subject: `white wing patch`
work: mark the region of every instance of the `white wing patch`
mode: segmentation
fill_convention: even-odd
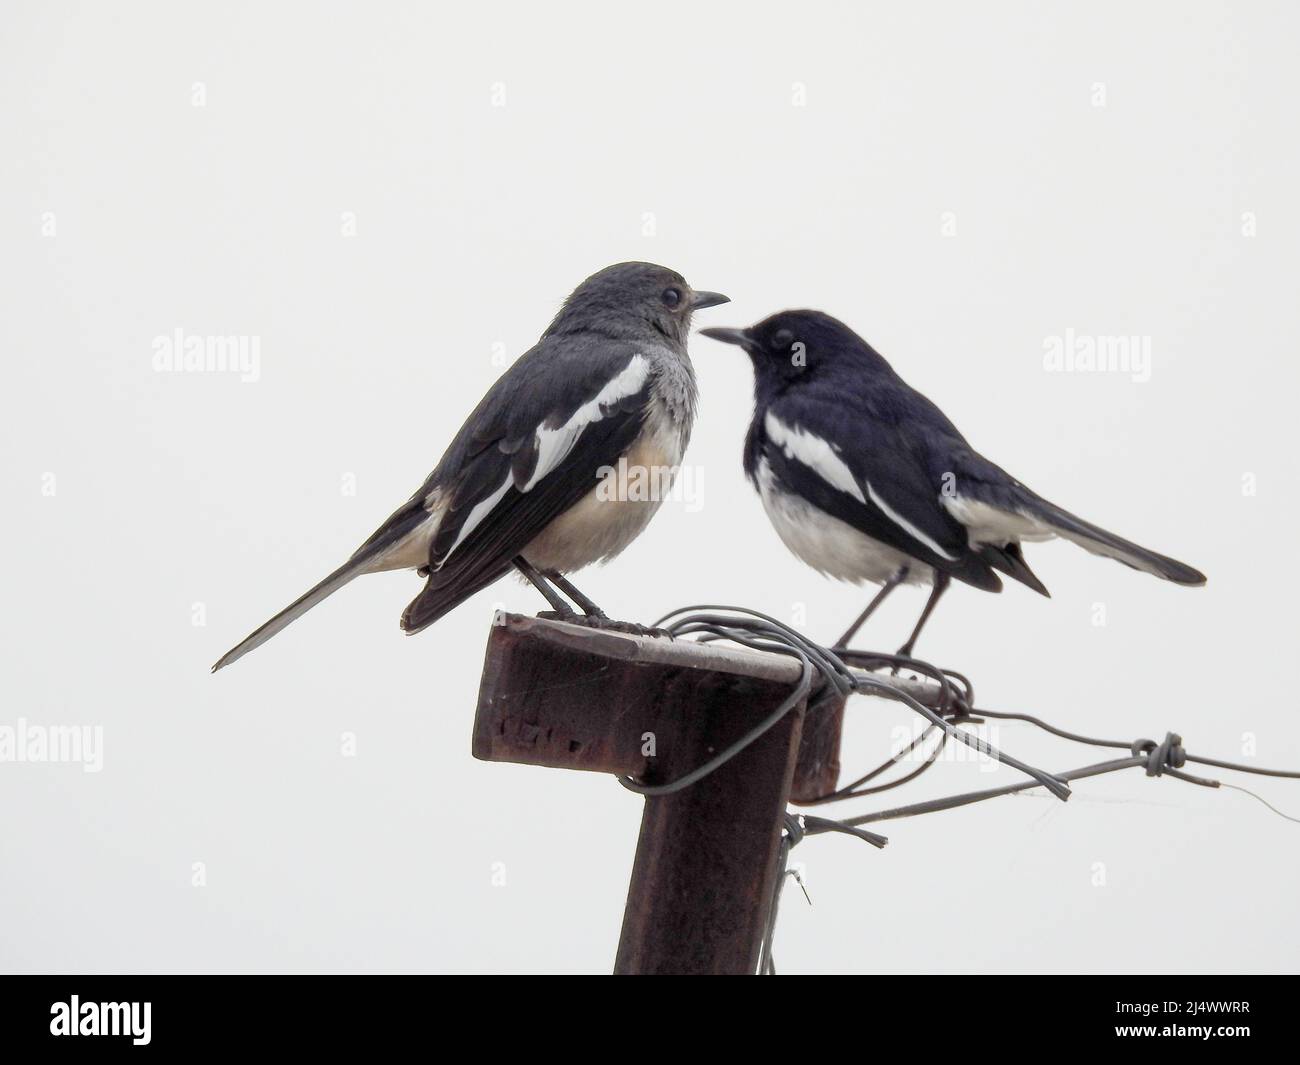
[[[526,492],[561,464],[572,450],[583,429],[605,416],[606,409],[642,389],[650,373],[650,362],[644,355],[636,354],[626,367],[606,384],[595,397],[578,408],[562,426],[552,429],[542,424],[535,431],[537,458],[535,469],[526,484],[519,486],[519,491]],[[481,500],[472,508],[458,532],[455,542],[442,558],[444,562],[493,510],[511,487],[512,477],[508,473],[503,483],[489,496]]]
[[[813,471],[832,486],[853,496],[863,503],[867,501],[852,472],[830,443],[804,430],[788,426],[768,410],[764,423],[767,434],[772,441],[783,449],[787,458],[794,458]]]
[[[540,424],[536,430],[537,463],[530,480],[519,489],[526,493],[543,478],[559,466],[572,450],[579,436],[586,426],[604,418],[607,408],[636,393],[642,389],[650,373],[650,362],[644,355],[638,354],[631,359],[626,367],[606,384],[595,397],[578,408],[562,426],[553,429]]]
[[[785,451],[786,457],[795,459],[815,472],[830,485],[853,496],[865,504],[868,500],[912,538],[944,559],[955,562],[958,557],[945,550],[929,536],[899,514],[865,481],[860,485],[852,472],[831,443],[804,430],[786,425],[769,410],[764,423],[769,438]]]
[[[866,486],[872,501],[885,515],[917,541],[925,545],[937,555],[950,561],[957,561],[957,556],[946,551],[930,537],[896,512],[876,493],[868,482]]]
[[[444,563],[463,541],[483,520],[499,502],[511,485],[511,478],[508,473],[505,480],[493,494],[481,500],[473,507],[459,530],[455,541],[443,558]]]

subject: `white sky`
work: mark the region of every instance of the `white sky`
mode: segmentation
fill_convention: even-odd
[[[543,604],[513,580],[486,592],[416,639],[402,638],[396,620],[419,583],[407,573],[363,579],[225,673],[207,675],[216,656],[339,563],[423,478],[506,360],[528,348],[571,287],[607,262],[649,258],[734,297],[697,324],[744,325],[785,306],[816,306],[846,319],[946,410],[979,449],[1055,502],[1208,573],[1206,589],[1180,589],[1058,543],[1027,548],[1053,598],[955,588],[921,640],[923,654],[972,675],[987,706],[1039,713],[1064,727],[1121,738],[1181,732],[1194,752],[1300,767],[1300,723],[1285,665],[1294,655],[1296,476],[1297,12],[1283,5],[1093,3],[1069,12],[1040,5],[658,4],[622,11],[606,5],[8,4],[0,20],[0,347],[6,354],[0,432],[10,563],[0,581],[4,703],[0,723],[101,727],[103,767],[0,763],[0,968],[26,970],[609,971],[641,806],[612,779],[472,761],[468,741],[492,605],[533,612]],[[815,906],[787,893],[776,948],[783,972],[1294,970],[1299,830],[1246,796],[1132,774],[1079,785],[1068,806],[1035,794],[893,825],[883,854],[842,837],[811,839],[797,850]],[[669,504],[623,559],[578,580],[612,614],[644,621],[699,598],[754,605],[831,639],[870,593],[824,580],[784,553],[739,468],[751,373],[739,352],[700,338],[692,344],[704,402],[688,457],[702,505]],[[260,337],[260,379],[153,371],[154,339],[175,331]],[[1045,343],[1068,332],[1150,338],[1150,377],[1043,371]],[[850,709],[845,771],[879,762],[906,711],[862,699]],[[1098,754],[1007,725],[989,737],[1020,758],[1058,770]],[[886,798],[888,805],[1012,780],[961,760]],[[924,593],[900,591],[865,636],[887,650],[901,643]],[[1296,785],[1229,777],[1296,814]]]

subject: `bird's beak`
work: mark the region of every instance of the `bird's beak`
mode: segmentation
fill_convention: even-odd
[[[737,345],[748,350],[752,347],[753,343],[747,332],[741,329],[721,327],[711,327],[698,330],[701,334],[722,342]]]
[[[694,291],[691,310],[696,311],[730,302],[730,298],[718,292],[704,291]]]

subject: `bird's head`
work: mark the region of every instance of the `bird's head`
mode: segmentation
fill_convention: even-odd
[[[659,335],[684,348],[694,311],[728,302],[728,297],[715,292],[693,289],[678,272],[645,262],[626,262],[607,267],[589,277],[572,292],[545,334],[552,335],[590,331],[627,339],[643,339]]]
[[[708,328],[700,330],[703,335],[741,347],[752,359],[758,385],[778,385],[814,375],[824,376],[838,366],[850,366],[865,358],[883,362],[867,343],[842,322],[820,311],[808,310],[790,310],[777,313],[745,329],[727,328]]]

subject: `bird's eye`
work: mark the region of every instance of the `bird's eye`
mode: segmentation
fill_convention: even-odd
[[[670,308],[676,308],[680,303],[682,298],[682,294],[680,290],[674,287],[668,287],[662,294],[662,300],[665,305]]]
[[[787,329],[780,329],[773,334],[770,341],[770,345],[774,351],[782,352],[789,349],[794,341],[793,333]]]

